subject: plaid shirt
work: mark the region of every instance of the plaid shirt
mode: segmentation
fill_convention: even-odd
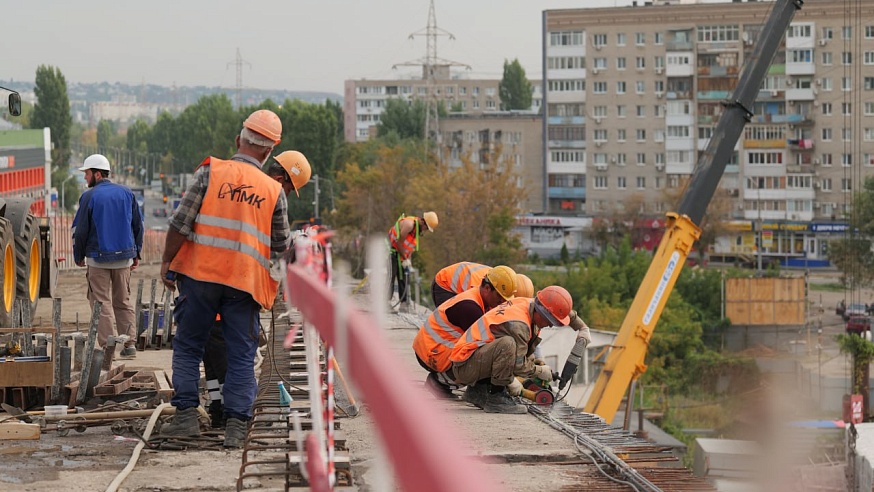
[[[170,226],[186,237],[190,234],[199,211],[209,183],[209,172],[210,166],[199,166],[194,174],[194,181],[185,193],[178,207],[170,219]],[[276,253],[282,253],[288,249],[290,241],[290,234],[287,199],[285,193],[281,191],[272,216],[271,237],[271,250]],[[243,154],[235,154],[231,160],[249,163],[260,170],[260,166],[256,160]]]

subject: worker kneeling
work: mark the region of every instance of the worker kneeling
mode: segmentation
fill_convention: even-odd
[[[501,265],[493,268],[485,267],[486,271],[478,284],[440,304],[431,314],[420,328],[413,342],[413,347],[418,361],[429,373],[424,386],[436,396],[454,399],[452,377],[443,373],[452,366],[449,358],[450,352],[458,338],[486,312],[513,297],[517,290],[516,279],[517,275],[510,267]]]
[[[553,326],[568,326],[571,322],[573,303],[569,292],[560,286],[549,286],[539,291],[534,298],[514,298],[485,313],[456,343],[450,354],[454,378],[457,383],[468,385],[463,398],[490,413],[522,414],[527,412],[527,407],[510,397],[521,395],[523,386],[516,376],[524,378],[532,377],[551,382],[554,378],[551,368],[546,365],[535,365],[532,355],[536,346],[540,343],[539,333],[542,328]]]

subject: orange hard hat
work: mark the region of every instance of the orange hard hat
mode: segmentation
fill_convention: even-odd
[[[534,296],[534,288],[532,280],[526,275],[517,273],[516,278],[517,289],[516,292],[516,297],[530,298]]]
[[[299,198],[299,190],[310,180],[312,172],[310,164],[305,156],[301,152],[291,150],[283,152],[274,158],[285,170],[288,174],[294,186],[295,193]]]
[[[254,112],[244,121],[243,126],[273,141],[275,146],[280,143],[282,131],[282,125],[280,119],[273,111],[262,109]]]
[[[573,302],[571,296],[567,290],[559,286],[549,286],[537,292],[535,300],[535,309],[553,326],[567,326],[570,322],[569,314],[573,308]]]

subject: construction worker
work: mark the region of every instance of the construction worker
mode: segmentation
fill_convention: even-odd
[[[208,410],[212,426],[216,428],[224,428],[226,421],[222,390],[224,384],[227,367],[227,354],[220,314],[214,324],[205,351],[203,360],[207,391],[210,400]],[[310,164],[305,156],[301,152],[290,150],[274,156],[266,171],[267,175],[280,183],[286,195],[290,195],[292,189],[299,198],[299,191],[309,180],[312,173]]]
[[[229,160],[207,157],[197,169],[192,183],[171,220],[166,239],[161,268],[162,281],[171,290],[179,289],[174,315],[178,327],[173,341],[172,380],[175,392],[171,402],[177,409],[172,422],[163,426],[161,434],[171,436],[200,436],[198,416],[200,372],[199,368],[215,317],[220,313],[227,350],[227,370],[223,391],[227,419],[224,447],[239,448],[245,440],[256,392],[254,361],[258,345],[260,328],[259,311],[272,308],[279,283],[271,274],[271,258],[287,250],[290,236],[286,198],[281,184],[260,170],[281,138],[282,126],[279,117],[270,110],[257,110],[248,117],[236,139],[237,153]]]
[[[445,301],[469,289],[480,285],[483,278],[489,270],[490,266],[471,262],[460,262],[445,267],[437,272],[431,286],[431,292],[434,305],[438,307]],[[520,285],[526,286],[521,295],[518,291],[516,296],[530,297],[534,294],[533,285],[527,276],[517,274],[517,290]],[[525,277],[520,282],[520,277]]]
[[[454,382],[468,386],[463,399],[490,413],[520,414],[527,412],[527,407],[514,401],[511,397],[521,394],[522,386],[516,376],[524,378],[533,377],[546,381],[554,380],[552,369],[547,364],[535,365],[532,356],[535,348],[540,342],[540,329],[550,326],[568,326],[571,322],[573,303],[571,296],[563,287],[549,286],[539,291],[534,298],[514,298],[485,313],[456,343],[450,354]]]
[[[535,291],[532,280],[526,275],[517,273],[517,288],[516,297],[521,297],[530,298],[534,296]]]
[[[509,267],[501,265],[493,268],[487,268],[479,286],[467,290],[453,297],[434,310],[420,328],[413,342],[413,348],[418,361],[429,373],[425,385],[436,397],[455,398],[452,392],[452,376],[441,377],[443,372],[450,369],[449,354],[458,338],[487,311],[513,297],[516,291],[516,273]]]
[[[408,277],[411,266],[411,259],[413,252],[418,251],[420,233],[426,229],[431,232],[438,226],[438,217],[434,211],[424,212],[423,217],[407,216],[402,215],[389,231],[388,235],[390,250],[390,258],[391,272],[389,284],[389,302],[394,292],[395,279],[397,279],[399,302],[402,306],[406,304],[409,298]]]

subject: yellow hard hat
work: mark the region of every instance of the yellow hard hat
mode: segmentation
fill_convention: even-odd
[[[526,275],[517,273],[516,278],[517,289],[515,296],[517,297],[530,298],[534,296],[534,288],[532,280]]]
[[[273,141],[274,145],[278,145],[280,141],[282,132],[282,125],[278,116],[270,110],[262,109],[254,112],[244,121],[243,126]]]
[[[303,186],[307,184],[311,177],[312,172],[311,167],[307,159],[301,152],[291,150],[283,152],[274,158],[285,170],[288,174],[294,186],[295,193],[299,198],[299,191]]]
[[[436,213],[432,211],[423,213],[423,217],[429,230],[433,232],[433,230],[437,228],[438,224],[438,217]]]
[[[506,300],[513,298],[517,289],[516,278],[516,274],[512,268],[501,265],[491,268],[488,272],[485,277],[502,298]]]

